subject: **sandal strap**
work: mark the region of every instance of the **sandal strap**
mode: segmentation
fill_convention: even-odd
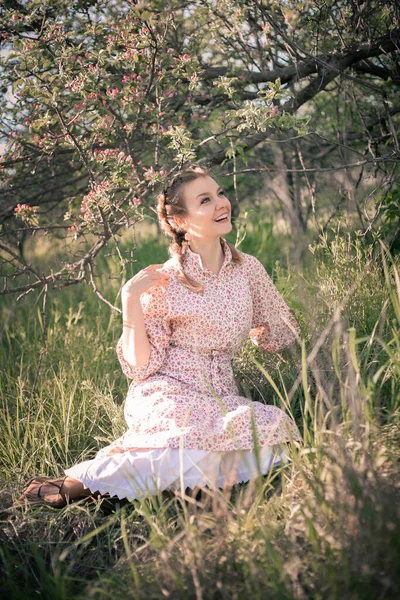
[[[42,498],[41,494],[40,494],[42,487],[46,486],[47,485],[51,485],[57,488],[58,492],[61,496],[61,490],[64,484],[65,480],[67,476],[63,477],[55,480],[51,479],[48,480],[43,482],[38,488],[37,492],[37,496],[38,498]]]
[[[49,479],[49,480],[42,483],[42,485],[46,485],[47,484],[55,486],[60,492],[62,488],[64,483],[67,476],[64,476],[63,478],[52,480],[54,479]]]

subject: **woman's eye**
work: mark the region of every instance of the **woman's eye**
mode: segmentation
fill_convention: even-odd
[[[205,197],[207,198],[203,198],[201,202],[201,204],[206,200],[210,200],[209,197]],[[219,193],[220,196],[221,194],[224,195],[224,191],[222,189]]]

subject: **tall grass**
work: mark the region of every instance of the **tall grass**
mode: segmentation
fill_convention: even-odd
[[[107,512],[104,504],[79,502],[59,511],[46,507],[5,511],[1,517],[0,565],[2,585],[8,598],[146,598],[225,599],[239,598],[396,598],[399,587],[400,530],[399,525],[400,488],[399,483],[400,285],[397,265],[383,248],[374,261],[356,240],[322,240],[313,253],[319,258],[296,278],[294,271],[277,263],[279,255],[272,233],[260,239],[260,256],[301,323],[305,343],[297,355],[272,356],[246,342],[233,366],[247,396],[276,404],[293,414],[303,435],[304,446],[291,448],[291,463],[273,468],[268,475],[228,490],[204,489],[200,499],[155,497],[130,503],[116,512]],[[58,293],[50,305],[47,344],[34,390],[42,336],[39,297],[17,307],[8,299],[2,314],[8,325],[3,331],[1,354],[0,453],[2,496],[15,493],[32,474],[56,474],[76,461],[92,457],[97,450],[123,432],[122,404],[128,386],[114,354],[121,321],[85,287]],[[118,303],[119,281],[115,258],[102,256],[98,271],[98,285],[110,301]],[[168,259],[164,240],[141,239],[133,269]],[[358,279],[355,289],[340,311],[335,310]],[[250,238],[255,245],[257,227]]]

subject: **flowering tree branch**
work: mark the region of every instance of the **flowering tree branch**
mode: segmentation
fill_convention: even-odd
[[[314,175],[369,166],[385,170],[385,165],[399,160],[396,131],[398,110],[396,69],[399,44],[399,10],[396,2],[376,3],[368,10],[346,0],[330,2],[329,11],[319,2],[287,2],[284,7],[276,0],[237,3],[229,0],[217,4],[205,1],[160,3],[149,1],[144,5],[126,0],[86,2],[71,5],[67,0],[23,3],[13,0],[0,14],[0,35],[7,53],[0,70],[4,90],[0,102],[0,137],[6,144],[0,164],[0,266],[6,281],[0,293],[23,295],[34,289],[55,289],[88,280],[98,297],[110,304],[95,282],[95,260],[104,247],[113,243],[122,273],[128,261],[118,243],[118,232],[139,222],[154,209],[155,192],[169,174],[190,159],[221,167],[234,160],[234,174],[253,172],[272,173],[286,171],[286,210],[300,199],[299,186],[303,185],[309,196],[309,205],[296,208],[306,229],[310,213],[318,229],[319,207]],[[66,241],[67,261],[45,275],[25,259],[24,244],[29,237],[47,236]],[[345,84],[354,97],[339,119],[332,118]],[[79,239],[86,244],[83,257],[74,256],[73,244]],[[276,164],[277,156],[271,150],[276,143],[284,145],[281,156],[283,169]],[[239,204],[232,199],[234,217],[239,213]],[[350,160],[342,152],[355,152],[358,158]],[[302,136],[301,153],[294,140]],[[321,134],[316,145],[312,133]]]

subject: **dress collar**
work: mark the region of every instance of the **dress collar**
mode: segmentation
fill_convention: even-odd
[[[184,270],[190,275],[208,275],[214,277],[219,277],[228,264],[232,262],[232,253],[228,244],[224,238],[220,238],[220,240],[224,254],[224,260],[218,275],[207,268],[203,266],[200,255],[192,251],[189,246],[186,246],[183,262]]]

